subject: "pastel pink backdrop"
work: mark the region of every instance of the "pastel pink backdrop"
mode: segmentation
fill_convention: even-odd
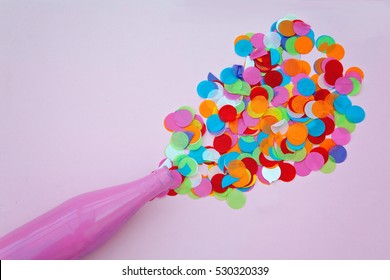
[[[236,36],[250,31],[266,32],[273,21],[292,12],[311,24],[316,34],[330,34],[346,48],[345,65],[363,67],[366,77],[362,93],[352,101],[364,107],[367,114],[366,121],[358,126],[347,149],[349,154],[346,162],[338,166],[334,173],[328,176],[318,172],[304,178],[297,178],[291,183],[277,183],[270,187],[259,184],[248,195],[246,207],[239,211],[232,210],[224,203],[211,198],[196,200],[180,197],[155,200],[138,212],[112,240],[86,259],[390,259],[389,157],[388,74],[389,53],[388,18],[389,2],[383,1],[157,1],[2,1],[0,5],[0,236],[71,197],[81,193],[134,180],[151,172],[161,159],[170,135],[162,126],[163,116],[184,104],[196,107],[201,102],[196,93],[196,85],[210,72],[218,75],[221,69],[244,61],[233,53],[233,41]]]

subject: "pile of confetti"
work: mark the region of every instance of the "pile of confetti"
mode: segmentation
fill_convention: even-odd
[[[278,180],[286,182],[292,181],[297,176],[307,176],[313,171],[332,172],[338,163],[346,161],[347,152],[344,146],[349,142],[356,125],[364,120],[366,114],[362,108],[351,103],[350,97],[359,93],[364,75],[361,69],[352,66],[346,70],[341,62],[344,55],[344,48],[328,35],[323,35],[316,38],[311,26],[299,19],[289,17],[281,19],[273,24],[269,33],[250,33],[236,37],[234,44],[234,49],[237,55],[245,58],[245,64],[225,68],[221,71],[219,78],[210,73],[207,80],[201,81],[197,87],[197,93],[203,100],[199,107],[199,116],[192,108],[184,106],[167,116],[164,121],[165,128],[172,133],[169,144],[164,152],[166,157],[159,165],[169,167],[180,186],[169,191],[168,195],[186,194],[193,198],[212,196],[220,200],[226,200],[230,207],[236,209],[243,207],[246,200],[244,193],[253,189],[257,178],[261,183],[268,185]],[[318,56],[311,64],[304,60],[303,56],[315,50]]]

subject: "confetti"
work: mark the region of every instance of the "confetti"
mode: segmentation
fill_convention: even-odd
[[[164,126],[171,134],[170,142],[165,151],[166,158],[159,165],[169,167],[179,187],[169,190],[168,195],[186,194],[191,198],[196,199],[210,196],[226,202],[233,209],[242,208],[246,202],[245,193],[253,189],[257,180],[264,184],[269,185],[279,181],[290,182],[298,176],[304,177],[317,170],[327,175],[334,171],[337,165],[345,161],[347,157],[346,145],[350,142],[352,132],[356,129],[356,125],[365,119],[365,112],[360,106],[352,104],[351,98],[360,92],[365,73],[357,66],[346,68],[341,61],[345,55],[345,49],[329,35],[321,35],[316,38],[310,25],[299,19],[291,17],[286,17],[275,22],[268,33],[249,33],[238,36],[234,41],[234,51],[239,56],[245,58],[243,65],[234,65],[224,68],[218,78],[209,72],[206,80],[201,81],[196,88],[198,95],[203,99],[199,106],[199,114],[189,107],[184,106],[166,116]],[[303,58],[308,54],[308,62]]]

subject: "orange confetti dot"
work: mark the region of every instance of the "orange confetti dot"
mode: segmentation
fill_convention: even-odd
[[[305,36],[301,36],[300,38],[299,36],[295,42],[294,46],[297,52],[301,54],[307,54],[312,50],[314,45],[312,40],[309,37]]]
[[[286,37],[290,37],[295,35],[295,32],[293,28],[293,22],[289,20],[284,20],[280,22],[278,26],[278,29],[281,34]]]
[[[295,76],[300,73],[301,73],[301,70],[302,66],[299,60],[295,59],[287,59],[289,60],[285,60],[282,66],[283,68],[284,73],[285,73],[290,76]]]
[[[249,170],[245,169],[245,173],[240,177],[240,180],[234,183],[233,182],[233,186],[237,187],[238,188],[242,188],[248,186],[252,180],[252,176]]]
[[[321,75],[320,74],[324,73],[323,69],[322,68],[322,64],[325,58],[320,58],[316,60],[314,64],[314,70],[317,74]]]
[[[300,145],[306,141],[308,134],[308,129],[306,125],[301,123],[295,123],[291,125],[290,125],[287,132],[286,136],[288,141],[293,145]]]
[[[327,57],[336,58],[334,59],[340,60],[344,57],[345,53],[345,51],[343,47],[339,44],[338,45],[337,43],[332,45],[327,48],[326,53]]]
[[[310,64],[307,61],[303,60],[298,61],[300,62],[301,68],[301,73],[304,73],[308,75],[311,73],[311,68]]]
[[[211,116],[213,114],[217,113],[218,109],[217,110],[217,106],[214,101],[210,100],[205,100],[200,104],[199,109],[199,111],[201,115],[205,118],[207,118]]]
[[[230,161],[227,167],[228,172],[231,176],[236,178],[240,178],[245,175],[247,169],[246,168],[245,164],[240,160],[234,160]]]
[[[307,97],[301,95],[298,95],[291,97],[288,103],[290,108],[293,112],[303,114],[305,105],[310,99]]]
[[[333,147],[336,145],[332,139],[325,139],[319,146],[327,150],[328,151]]]
[[[329,111],[329,107],[328,107],[326,102],[322,100],[318,100],[317,102],[316,100],[312,107],[312,111],[315,116],[319,118],[323,118],[327,116],[330,112]]]

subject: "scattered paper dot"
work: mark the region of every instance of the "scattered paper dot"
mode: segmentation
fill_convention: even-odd
[[[365,73],[357,66],[345,67],[341,61],[345,54],[345,49],[329,35],[321,35],[316,38],[310,25],[299,19],[289,16],[274,23],[268,33],[249,33],[238,36],[234,41],[234,50],[237,55],[246,59],[243,65],[235,64],[224,68],[218,77],[209,72],[206,80],[201,81],[196,88],[197,93],[203,100],[199,106],[199,116],[191,107],[184,106],[166,116],[164,126],[171,134],[170,142],[165,151],[166,158],[160,164],[169,168],[178,187],[168,191],[167,195],[185,194],[194,199],[210,196],[227,203],[233,209],[242,208],[246,203],[245,193],[252,190],[257,180],[267,185],[277,182],[291,182],[297,176],[306,177],[316,170],[326,174],[333,172],[337,165],[345,161],[347,157],[346,145],[350,142],[352,132],[356,129],[356,125],[365,119],[365,112],[361,107],[352,104],[351,98],[360,92]],[[314,61],[310,60],[313,51],[318,54]]]

